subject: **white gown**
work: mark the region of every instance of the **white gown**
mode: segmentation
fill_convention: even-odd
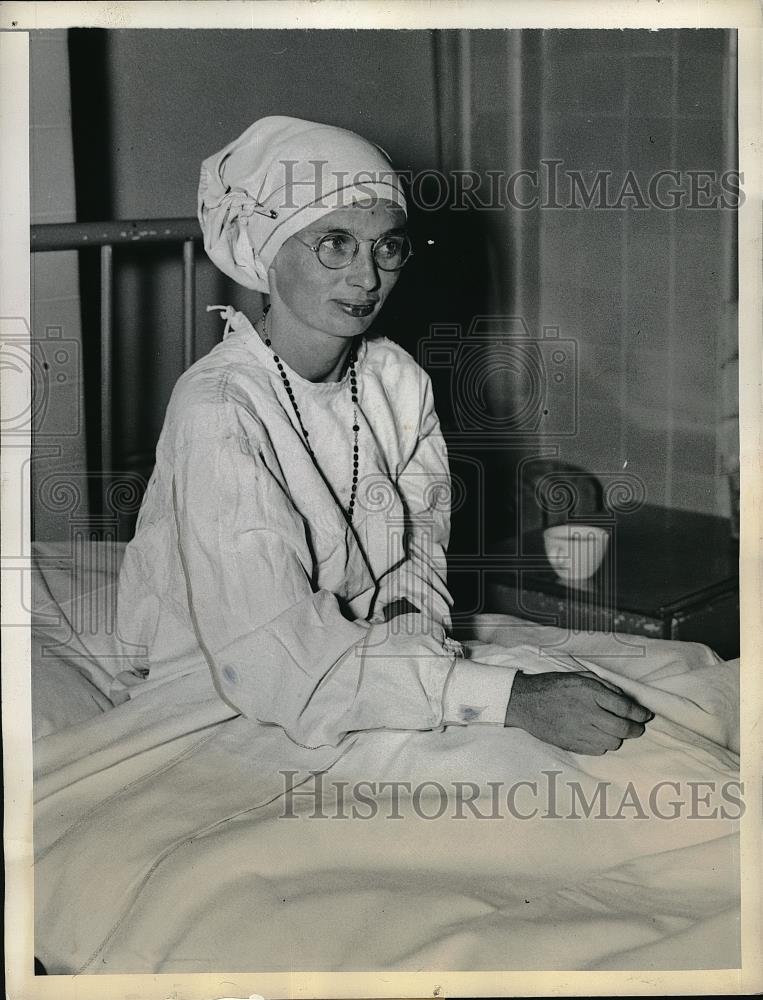
[[[130,671],[121,671],[110,694],[118,702],[129,689],[133,696],[207,660],[220,696],[249,718],[282,726],[295,742],[308,746],[337,745],[349,732],[382,728],[424,730],[468,720],[502,724],[515,670],[460,660],[461,646],[447,636],[451,599],[446,586],[445,548],[448,542],[450,482],[445,444],[440,431],[429,378],[408,353],[386,338],[362,341],[357,356],[359,481],[352,527],[345,516],[352,482],[353,409],[348,380],[315,384],[286,369],[319,469],[311,458],[271,352],[242,313],[229,309],[224,341],[182,376],[172,395],[134,540],[128,545],[119,580],[118,613],[120,638],[135,649]],[[385,604],[404,597],[422,611],[383,623]]]

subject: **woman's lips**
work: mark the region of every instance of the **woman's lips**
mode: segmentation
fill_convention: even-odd
[[[356,303],[339,300],[335,300],[336,304],[347,314],[355,318],[364,318],[370,316],[374,311],[377,304],[377,300],[360,303]]]

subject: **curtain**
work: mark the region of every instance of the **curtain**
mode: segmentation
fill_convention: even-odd
[[[738,283],[737,278],[738,256],[737,239],[738,235],[736,213],[727,210],[724,217],[726,253],[724,264],[723,320],[719,333],[718,362],[719,384],[719,433],[720,507],[729,510],[733,537],[739,538],[740,494],[739,420],[739,390]],[[729,31],[725,59],[725,120],[724,137],[726,169],[732,170],[738,167],[736,114],[737,116],[737,41],[735,32]]]

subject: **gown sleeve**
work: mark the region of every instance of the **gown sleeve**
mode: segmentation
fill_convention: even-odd
[[[446,553],[450,531],[450,496],[451,484],[446,446],[435,409],[430,379],[421,370],[422,401],[417,434],[412,452],[397,476],[396,485],[406,510],[405,559],[382,577],[375,602],[375,618],[381,617],[386,606],[405,598],[426,618],[448,629],[451,624],[450,612],[452,601],[447,585]]]
[[[182,432],[168,445],[172,463],[172,513],[193,627],[220,696],[245,716],[282,727],[291,739],[305,747],[336,746],[350,733],[370,729],[430,730],[444,724],[444,692],[456,658],[441,627],[401,632],[387,624],[348,620],[333,593],[312,586],[313,566],[305,525],[278,476],[271,472],[274,457],[257,443],[256,428],[242,427],[234,411],[219,404],[194,405],[184,414]]]
[[[431,382],[422,369],[418,374],[422,400],[417,436],[411,455],[397,478],[397,487],[405,505],[407,517],[406,557],[381,579],[372,621],[382,617],[384,607],[405,598],[419,610],[421,616],[408,615],[393,620],[396,631],[450,629],[452,598],[448,590],[446,553],[450,534],[451,482],[446,445],[436,412]],[[446,724],[488,723],[503,725],[517,669],[480,663],[473,659],[458,659],[450,675],[444,702],[444,720]],[[446,637],[445,643],[459,655],[463,653],[459,644]]]

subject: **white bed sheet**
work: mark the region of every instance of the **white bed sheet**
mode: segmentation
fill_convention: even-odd
[[[622,656],[623,646],[612,635],[579,636],[565,646],[562,633],[501,616],[479,618],[468,649],[481,659],[535,670],[588,668],[619,681],[657,713],[645,736],[602,758],[577,756],[541,743],[524,733],[492,727],[449,728],[443,733],[382,732],[362,735],[340,753],[300,749],[279,730],[237,717],[215,692],[204,665],[113,708],[107,697],[111,677],[119,672],[118,638],[98,633],[66,636],[68,623],[84,620],[68,598],[66,549],[43,547],[36,584],[39,609],[46,598],[62,614],[61,625],[38,620],[34,703],[47,713],[35,744],[36,951],[50,973],[190,972],[390,969],[401,970],[732,968],[739,966],[739,874],[736,812],[720,790],[733,794],[737,771],[738,663],[722,663],[705,646],[646,640],[644,657]],[[390,791],[378,791],[374,819],[312,818],[318,800],[329,817],[335,812],[337,782],[406,782],[423,792],[418,811],[438,811],[437,781],[451,794],[442,819],[421,819],[405,791],[399,798],[400,819],[390,819]],[[493,811],[493,781],[505,792],[520,781],[537,782],[538,792],[517,788],[517,808],[541,810],[534,819],[519,819],[502,804],[499,818],[480,818],[461,806],[462,819],[452,818],[456,782],[473,782],[480,794],[473,807],[483,816]],[[556,812],[569,817],[573,781],[591,801],[597,786],[606,790],[609,815],[634,795],[648,816],[626,805],[620,818],[545,818],[551,781],[558,792]],[[119,558],[105,558],[94,545],[75,605],[96,589],[107,607]],[[658,802],[665,813],[673,799],[700,813],[727,806],[727,817],[662,820],[647,806],[656,785],[677,782],[679,793],[663,786]],[[290,799],[296,818],[284,818],[284,770],[306,795]],[[75,675],[73,702],[58,699],[58,716],[45,689],[64,688]],[[713,782],[708,805],[695,800],[709,789],[690,782]],[[553,660],[538,653],[556,642]]]

